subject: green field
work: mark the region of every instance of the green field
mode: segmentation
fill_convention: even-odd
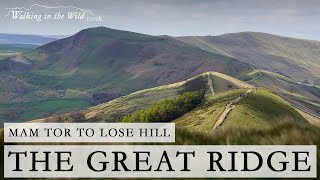
[[[0,104],[0,114],[2,113],[3,116],[8,117],[16,117],[14,118],[16,119],[11,121],[18,122],[22,122],[30,120],[38,119],[40,117],[47,117],[53,114],[52,113],[52,112],[56,112],[57,114],[70,112],[79,110],[90,106],[90,103],[88,101],[80,99],[50,99],[52,100],[48,100],[37,102],[28,102],[24,103],[8,104]]]
[[[40,46],[36,45],[30,44],[0,44],[0,60],[9,57],[17,55],[25,52],[30,51]]]

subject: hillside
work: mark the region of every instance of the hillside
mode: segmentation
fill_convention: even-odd
[[[194,36],[188,37],[178,37],[182,41],[211,52],[227,55],[258,68],[266,70],[283,75],[291,79],[295,82],[298,81],[319,84],[320,80],[320,42],[316,41],[297,39],[278,36],[269,34],[254,32],[244,32],[240,33],[234,33],[217,36],[210,36],[198,37]]]
[[[10,111],[14,112],[17,121],[22,121],[49,116],[55,113],[61,113],[70,111],[70,108],[65,109],[65,107],[72,107],[74,101],[78,101],[83,102],[73,109],[74,111],[111,100],[122,95],[126,95],[139,90],[172,83],[179,82],[208,71],[215,71],[238,77],[245,75],[251,69],[248,65],[240,62],[236,59],[202,50],[194,47],[170,37],[162,37],[152,36],[130,32],[111,29],[102,27],[83,30],[76,34],[70,37],[49,43],[29,52],[5,59],[0,61],[0,73],[14,78],[19,79],[19,83],[27,84],[36,88],[36,90],[13,94],[11,99],[6,97],[6,101],[1,102],[2,111]],[[40,105],[49,109],[40,108],[38,113],[32,113],[31,117],[29,111],[30,104],[35,105]],[[54,104],[62,101],[64,106],[47,106],[47,104]],[[4,116],[0,114],[0,119],[4,122]],[[6,89],[12,89],[11,85]],[[0,100],[5,98],[0,96]]]
[[[161,100],[166,99],[171,99],[176,97],[185,92],[190,92],[203,90],[207,90],[208,96],[212,95],[211,86],[215,93],[219,93],[230,90],[234,89],[245,88],[252,88],[251,85],[221,73],[213,72],[209,72],[197,76],[187,80],[176,83],[143,90],[135,92],[126,96],[121,97],[106,103],[86,109],[81,112],[85,114],[87,121],[98,121],[117,122],[123,117],[135,111],[149,106]]]
[[[83,121],[88,122],[123,122],[128,117],[138,112],[147,113],[152,109],[163,110],[159,105],[166,105],[158,102],[169,101],[185,97],[185,93],[198,92],[203,90],[206,92],[205,99],[198,102],[196,107],[193,107],[177,118],[172,120],[176,125],[176,140],[174,144],[217,145],[235,144],[240,145],[244,144],[249,145],[300,145],[304,144],[309,145],[319,145],[320,141],[320,133],[319,128],[308,123],[305,118],[286,101],[271,91],[263,88],[257,88],[247,83],[223,74],[214,72],[205,73],[184,81],[176,83],[143,90],[124,96],[103,104],[89,108],[80,112],[84,117]],[[70,121],[70,118],[81,117],[68,114],[36,120],[38,122],[56,122],[56,120],[65,120],[69,122],[80,122],[75,119]],[[233,107],[231,111],[227,114],[219,126],[215,126],[231,102]]]
[[[231,110],[226,114],[221,127],[238,127],[258,129],[267,129],[272,127],[283,121],[307,123],[306,119],[287,102],[283,99],[270,91],[263,88],[256,88],[251,85],[244,82],[223,74],[214,72],[209,72],[181,82],[157,87],[140,91],[124,96],[103,104],[96,106],[80,112],[85,115],[86,121],[94,122],[98,121],[117,122],[121,121],[125,116],[152,106],[165,99],[174,99],[187,92],[194,92],[205,91],[205,101],[190,111],[174,121],[178,127],[183,127],[193,131],[208,132],[212,129],[228,106],[232,106]],[[62,115],[66,117],[69,115]]]
[[[247,75],[246,82],[247,82],[256,86],[263,87],[267,88],[276,93],[296,108],[297,110],[305,112],[307,114],[306,117],[310,117],[314,116],[314,118],[320,117],[320,87],[316,85],[313,85],[295,82],[288,78],[282,75],[277,74],[269,71],[261,70],[256,70],[256,69]]]
[[[158,113],[149,111],[159,111],[165,112],[162,106],[168,106],[160,102],[168,102],[186,97],[185,93],[198,92],[202,90],[206,92],[205,99],[197,103],[198,105],[187,112],[172,120],[176,125],[176,144],[320,144],[319,128],[310,124],[299,112],[286,101],[271,91],[263,88],[256,88],[246,83],[226,75],[220,73],[210,72],[192,78],[185,81],[144,90],[133,93],[103,104],[89,108],[78,113],[85,115],[84,122],[106,122],[139,121],[134,114],[149,114],[150,117],[154,116],[158,118]],[[77,121],[76,119],[70,120],[72,114],[65,114],[58,117],[54,117],[36,120],[54,122],[59,119],[71,122]],[[218,123],[229,105],[234,107],[225,115],[222,122]],[[175,112],[170,110],[170,115]]]
[[[8,59],[7,62],[19,62],[16,66],[25,66],[25,70],[29,70],[38,75],[49,74],[58,78],[64,78],[61,85],[83,88],[91,88],[106,82],[111,83],[115,83],[121,78],[126,80],[133,85],[141,80],[147,81],[145,84],[140,84],[141,87],[132,88],[133,90],[144,89],[145,86],[160,85],[177,82],[211,70],[222,72],[231,75],[236,75],[247,69],[247,66],[232,58],[207,52],[190,46],[169,38],[152,36],[100,27],[83,30],[73,36],[47,44],[33,51],[29,52],[17,57]],[[7,71],[16,72],[15,66],[6,68]],[[97,75],[103,82],[95,82]],[[91,81],[93,84],[83,84],[84,81]],[[123,90],[112,86],[119,91]],[[31,62],[32,67],[28,66]]]
[[[303,123],[307,121],[292,107],[286,102],[278,96],[267,90],[263,89],[255,90],[239,101],[234,104],[234,108],[229,113],[220,125],[215,127],[215,125],[224,110],[225,110],[227,103],[238,97],[247,91],[243,89],[238,90],[233,90],[222,93],[215,96],[211,96],[205,103],[174,121],[178,127],[185,127],[191,131],[197,131],[214,132],[221,128],[245,128],[259,130],[272,128],[282,121],[286,120],[292,122],[296,121]]]
[[[148,114],[152,117],[152,111],[156,109],[163,111],[161,105],[166,106],[163,99],[172,100],[182,98],[185,92],[189,92],[202,90],[206,91],[206,98],[190,111],[177,118],[172,120],[176,125],[176,144],[319,144],[319,128],[310,124],[299,112],[286,101],[271,91],[263,88],[256,88],[246,83],[220,73],[209,72],[183,82],[168,85],[137,92],[98,106],[91,108],[83,112],[86,116],[88,121],[99,121],[116,122],[136,120],[137,114]],[[230,105],[234,107],[228,112],[218,126],[216,125],[226,109]],[[158,119],[158,113],[154,114]],[[195,89],[189,87],[200,87]]]
[[[237,104],[235,108],[226,119],[224,123],[211,133],[210,130],[218,117],[217,114],[227,103],[230,100],[245,92],[246,89],[238,89],[239,87],[226,92],[218,92],[213,96],[207,83],[207,100],[194,109],[172,122],[176,123],[175,144],[178,145],[317,145],[319,152],[320,136],[320,129],[306,122],[289,104],[279,97],[268,90],[262,89],[258,89]],[[155,95],[163,94],[162,98],[155,97],[159,99],[176,97],[177,95],[164,96],[168,92],[173,92],[178,89],[186,91],[186,83],[194,83],[205,82],[208,76],[204,74],[188,81],[141,91],[122,98],[127,100],[130,105],[136,104],[137,100],[145,97],[146,93]],[[86,111],[89,112],[94,109],[99,109],[105,116],[99,116],[99,118],[93,120],[109,121],[105,119],[112,111],[107,112],[108,106],[101,105]],[[113,106],[113,111],[117,111],[126,114],[131,114],[132,112],[121,110],[122,105],[127,104],[123,101],[121,106],[117,106],[120,100],[115,100],[106,104]],[[138,108],[142,110],[152,106],[152,102],[148,105],[144,105]],[[0,129],[0,137],[2,143],[3,141],[3,129]],[[253,88],[244,82],[242,88],[248,87]],[[112,120],[121,120],[121,116]],[[102,144],[111,144],[107,142]],[[317,169],[320,170],[319,164]],[[212,78],[220,78],[215,76]],[[92,143],[87,144],[92,146]],[[317,159],[319,162],[320,156]],[[83,145],[88,143],[82,143]]]

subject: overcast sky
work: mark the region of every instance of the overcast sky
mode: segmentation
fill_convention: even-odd
[[[42,0],[1,0],[0,5],[1,11],[0,28],[0,32],[3,33],[66,35],[73,34],[85,28],[98,26],[102,26],[154,35],[162,35],[164,34],[176,36],[197,35],[218,35],[232,32],[253,31],[263,32],[292,37],[320,40],[320,0],[56,0],[52,1]],[[38,22],[35,20],[13,20],[11,14],[7,15],[9,10],[5,8],[24,7],[28,8],[33,4],[38,4],[52,7],[61,6],[74,6],[86,10],[91,10],[95,17],[100,15],[103,21],[99,22],[91,22],[80,20],[43,20]],[[75,9],[46,9],[39,7],[35,7],[28,12],[31,13],[55,13],[58,11],[70,11]]]

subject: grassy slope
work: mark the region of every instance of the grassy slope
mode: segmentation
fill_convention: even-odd
[[[218,36],[194,37],[181,37],[180,40],[201,48],[208,51],[222,54],[239,59],[241,61],[246,62],[256,67],[262,73],[262,77],[254,70],[246,76],[241,77],[241,79],[248,81],[259,86],[265,87],[275,92],[298,109],[306,113],[305,116],[311,122],[315,122],[313,117],[320,118],[320,87],[313,85],[319,77],[320,72],[319,61],[320,41],[315,41],[305,40],[281,37],[262,33],[246,32],[244,33],[235,33]],[[310,84],[300,83],[305,80],[308,80]]]
[[[104,28],[93,28],[84,30],[69,38],[54,42],[44,46],[35,51],[25,54],[25,57],[34,62],[37,70],[33,71],[35,76],[41,76],[46,73],[55,78],[60,82],[59,86],[71,88],[89,89],[92,91],[111,91],[123,94],[160,85],[172,83],[187,79],[204,72],[204,71],[215,70],[224,72],[228,74],[235,74],[245,69],[243,65],[231,58],[215,54],[211,54],[202,50],[164,38]],[[47,59],[53,59],[52,62]],[[41,66],[41,70],[37,69]]]
[[[175,120],[174,122],[176,123],[177,127],[183,127],[193,132],[195,131],[200,132],[205,132],[210,131],[216,121],[219,117],[220,115],[223,111],[226,105],[230,100],[234,99],[245,92],[245,90],[243,89],[238,89],[220,93],[209,97],[207,101],[192,111]]]
[[[155,103],[156,102],[163,99],[173,98],[177,96],[183,92],[187,92],[204,89],[208,89],[208,73],[210,76],[211,80],[213,80],[215,84],[213,87],[216,93],[223,92],[227,90],[248,87],[252,87],[252,86],[229,76],[225,75],[221,73],[213,72],[208,72],[182,82],[157,87],[136,92],[120,98],[114,100],[107,103],[96,106],[84,111],[89,120],[96,121],[98,120],[101,121],[115,122],[121,119],[124,115],[129,114],[141,108],[143,108]]]
[[[277,95],[268,90],[261,88],[253,92],[236,104],[236,108],[230,113],[224,123],[215,131],[214,135],[208,135],[207,133],[219,116],[228,102],[233,99],[246,92],[245,88],[235,88],[226,92],[225,90],[217,91],[215,95],[211,95],[207,83],[207,73],[187,81],[166,86],[159,87],[137,92],[110,102],[87,110],[87,116],[96,112],[102,113],[92,120],[99,121],[113,121],[120,120],[122,115],[129,114],[135,111],[149,106],[165,98],[175,98],[179,93],[187,90],[204,83],[208,91],[207,100],[202,104],[174,121],[177,127],[176,136],[176,144],[320,144],[319,134],[320,132],[318,128],[310,124],[289,104]],[[212,75],[213,81],[221,83],[222,76],[215,77]],[[226,87],[231,82],[225,82],[219,85]],[[214,86],[216,90],[220,88],[218,86]],[[243,82],[244,87],[249,85]],[[120,117],[116,116],[120,114]]]
[[[262,128],[262,129],[269,128],[273,128],[275,124],[276,124],[280,121],[285,120],[292,121],[305,122],[305,120],[289,103],[285,101],[275,94],[270,91],[264,89],[260,89],[255,91],[245,98],[239,102],[234,110],[230,113],[225,122],[224,126],[233,126],[247,128],[257,129]]]
[[[181,37],[180,39],[185,42],[192,44],[201,48],[212,52],[224,54],[239,59],[240,61],[248,63],[254,66],[278,73],[280,73],[292,78],[296,81],[301,81],[308,80],[313,83],[313,81],[320,78],[320,66],[319,62],[320,58],[319,54],[320,50],[320,42],[318,41],[305,40],[289,38],[262,33],[250,32],[244,32],[242,33],[234,33],[217,36],[193,37]]]
[[[249,80],[249,82],[269,89],[276,93],[287,101],[289,102],[297,108],[301,110],[314,116],[320,117],[320,88],[314,85],[302,84],[294,82],[290,79],[278,74],[267,71],[260,71],[262,76],[255,78],[251,78],[254,80]]]
[[[230,84],[242,82],[229,77],[229,81],[221,81],[226,77],[213,72],[211,76],[214,81],[221,83],[220,87],[216,86],[216,95],[211,95],[208,91],[207,101],[190,112],[174,121],[176,124],[176,140],[175,144],[193,144],[197,145],[204,144],[286,144],[313,144],[320,145],[320,130],[306,122],[303,117],[286,102],[275,94],[265,89],[259,89],[243,99],[237,104],[235,109],[231,112],[223,125],[217,129],[213,136],[206,133],[222,111],[228,101],[233,99],[246,91],[243,87],[253,88],[243,81],[239,87],[226,92],[222,91]],[[195,87],[208,88],[207,83],[207,73],[183,82],[158,87],[137,92],[98,106],[86,110],[87,115],[97,110],[100,114],[93,119],[88,119],[94,121],[107,121],[107,118],[115,122],[118,114],[129,114],[138,109],[146,107],[162,99],[175,97],[182,92],[196,90]],[[217,90],[221,88],[221,91]]]
[[[223,128],[235,127],[239,128],[241,127],[245,128],[260,129],[272,128],[275,123],[285,119],[296,121],[304,122],[304,118],[286,102],[278,96],[267,90],[263,89],[259,89],[254,91],[249,95],[236,104],[236,108],[231,111],[222,125]],[[177,126],[181,127],[185,127],[189,130],[194,131],[205,132],[209,132],[229,101],[236,98],[240,95],[245,93],[246,89],[240,89],[238,90],[232,90],[209,97],[207,101],[203,104],[192,111],[175,120]]]
[[[265,89],[259,89],[253,92],[239,102],[227,117],[223,124],[215,130],[213,134],[208,134],[208,132],[222,112],[228,101],[245,92],[243,89],[239,89],[217,94],[211,97],[203,104],[199,106],[192,111],[174,121],[178,129],[176,131],[176,144],[200,144],[245,145],[318,145],[318,153],[320,150],[320,132],[319,127],[314,126],[309,123],[287,102],[275,94]],[[318,174],[320,171],[320,166],[318,163]],[[318,154],[318,160],[320,159],[320,155]]]
[[[195,77],[188,80],[173,84],[161,86],[136,92],[116,99],[107,103],[92,107],[82,111],[86,114],[87,121],[95,121],[118,122],[122,117],[140,109],[147,107],[163,99],[171,99],[177,97],[180,93],[205,89],[207,92],[206,101],[190,112],[175,120],[177,127],[182,127],[192,131],[204,132],[209,131],[224,109],[228,102],[238,97],[246,92],[248,88],[254,91],[234,105],[237,107],[231,111],[220,129],[244,128],[245,129],[266,130],[271,129],[284,121],[306,124],[305,119],[287,102],[274,93],[264,88],[258,88],[257,90],[252,86],[246,83],[220,73],[210,72]],[[213,83],[214,94],[211,93],[208,81],[208,77]]]

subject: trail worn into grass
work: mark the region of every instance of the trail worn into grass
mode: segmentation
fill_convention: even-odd
[[[300,109],[294,106],[293,106],[307,121],[313,125],[319,127],[320,129],[320,118],[315,116]]]
[[[0,77],[3,76],[8,77],[12,79],[14,79],[20,82],[21,82],[26,85],[32,87],[37,87],[24,81],[16,77],[10,75],[2,74],[1,73]]]
[[[250,90],[247,90],[245,94],[241,95],[238,97],[230,101],[227,105],[225,109],[213,126],[209,133],[215,132],[214,131],[215,129],[222,125],[225,120],[230,112],[237,106],[233,105],[237,103],[244,97],[245,97],[252,92],[252,89],[248,89]]]
[[[256,69],[252,66],[250,66],[254,71],[258,73],[258,76],[253,79],[252,79],[248,81],[253,81],[258,79],[258,78],[263,76],[261,72]]]
[[[213,85],[213,81],[210,76],[210,73],[208,73],[207,76],[208,85],[213,96],[215,94],[214,91]]]

